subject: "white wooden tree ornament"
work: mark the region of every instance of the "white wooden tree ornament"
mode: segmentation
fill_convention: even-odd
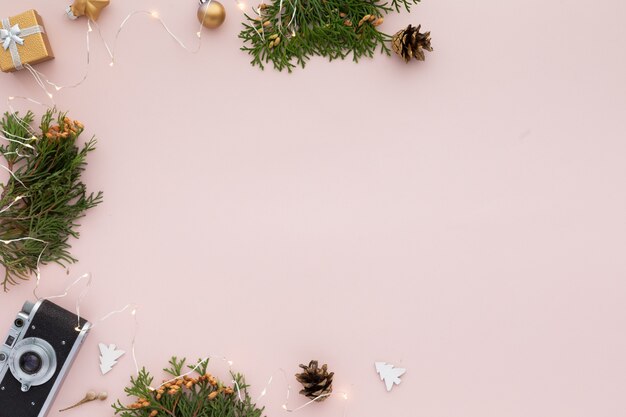
[[[376,370],[380,377],[385,383],[387,391],[391,391],[394,385],[398,385],[402,382],[400,378],[407,370],[403,368],[396,368],[392,365],[384,362],[375,362]]]
[[[112,344],[108,345],[108,346],[102,343],[99,343],[100,357],[100,369],[103,375],[107,374],[117,363],[117,361],[126,351],[116,349],[116,345]]]

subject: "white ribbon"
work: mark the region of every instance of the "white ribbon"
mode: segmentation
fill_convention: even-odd
[[[20,28],[18,24],[11,26],[8,18],[4,18],[2,21],[2,27],[0,30],[0,41],[4,50],[9,50],[11,55],[14,66],[18,70],[23,68],[22,62],[18,50],[17,45],[24,45],[24,38],[31,35],[39,33],[45,33],[44,27],[37,25],[23,29]]]
[[[21,29],[19,28],[19,24],[16,24],[9,29],[0,29],[0,38],[3,42],[3,46],[4,50],[8,49],[12,42],[14,42],[23,46],[24,40],[18,36],[21,34]]]

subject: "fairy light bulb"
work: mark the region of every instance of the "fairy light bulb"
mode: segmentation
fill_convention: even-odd
[[[238,2],[238,8],[243,11],[244,11],[246,7],[244,3],[242,2]]]
[[[152,18],[158,19],[159,17],[159,13],[156,11],[152,11],[151,13],[151,17],[154,17]]]

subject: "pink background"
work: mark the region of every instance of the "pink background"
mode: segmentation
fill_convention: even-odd
[[[381,29],[392,33],[409,23],[421,23],[433,33],[434,51],[424,63],[405,63],[382,56],[357,64],[313,59],[308,68],[289,74],[251,68],[237,38],[242,17],[234,2],[225,1],[229,17],[221,29],[206,33],[201,51],[193,56],[177,46],[154,20],[140,15],[121,33],[116,66],[110,69],[102,43],[92,37],[93,58],[88,81],[78,88],[57,93],[55,101],[99,137],[99,149],[90,156],[86,180],[91,189],[105,191],[105,202],[82,221],[81,239],[72,243],[80,261],[68,274],[56,265],[44,268],[41,294],[60,293],[69,280],[90,271],[95,279],[82,311],[93,320],[132,301],[139,305],[138,362],[157,372],[170,356],[227,355],[248,378],[256,397],[272,374],[276,377],[265,400],[268,417],[282,416],[286,386],[277,369],[284,368],[295,391],[297,365],[317,357],[336,371],[336,390],[350,393],[348,402],[338,396],[300,412],[300,416],[339,416],[362,417],[489,417],[622,417],[626,408],[626,221],[626,52],[626,3],[619,1],[425,1],[411,14],[389,16]],[[101,323],[91,334],[52,411],[81,399],[86,389],[106,390],[117,399],[134,368],[128,354],[107,377],[99,374],[97,342],[114,343],[129,351],[133,323],[126,314]],[[68,21],[63,14],[65,1],[0,1],[0,15],[12,15],[34,6],[43,16],[57,59],[36,67],[61,84],[75,83],[83,74],[86,20]],[[184,42],[195,43],[196,1],[114,0],[98,21],[110,42],[122,19],[132,10],[155,9]],[[44,98],[27,72],[0,75],[0,94]],[[377,359],[408,368],[403,383],[388,395],[373,369]],[[0,316],[7,325],[34,287],[31,281],[0,297]],[[111,416],[108,402],[88,405],[64,416]],[[295,408],[305,400],[294,392],[288,406]],[[71,308],[78,289],[59,303]],[[226,366],[214,361],[212,370],[224,376]]]

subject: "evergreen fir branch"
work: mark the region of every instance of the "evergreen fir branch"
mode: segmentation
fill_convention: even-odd
[[[211,375],[207,373],[208,361],[198,361],[196,367],[186,366],[186,360],[172,357],[169,362],[170,366],[165,368],[164,372],[174,378],[153,389],[151,385],[154,379],[144,367],[136,377],[131,377],[130,386],[125,388],[125,392],[128,396],[138,398],[133,404],[125,405],[119,400],[112,406],[117,416],[125,417],[262,417],[264,408],[259,408],[253,403],[248,391],[248,387],[242,374],[230,373],[235,385],[231,388]],[[180,376],[187,367],[195,371],[194,376]]]
[[[394,8],[396,12],[400,12],[403,8],[404,9],[408,12],[412,11],[411,10],[411,6],[419,2],[421,0],[392,0],[391,3],[392,7]]]
[[[81,180],[81,174],[85,170],[87,155],[95,149],[96,141],[93,137],[80,148],[75,144],[84,128],[81,123],[68,119],[65,114],[50,109],[42,116],[40,127],[41,133],[33,134],[31,126],[35,115],[29,111],[22,118],[16,113],[6,113],[0,122],[0,126],[7,143],[0,146],[0,151],[6,161],[6,168],[12,172],[5,184],[0,184],[0,240],[0,263],[5,267],[5,275],[2,284],[4,291],[21,280],[26,280],[42,265],[53,262],[64,266],[77,260],[70,253],[69,237],[78,238],[78,221],[88,209],[95,207],[102,201],[102,193],[88,193],[85,185]]]
[[[417,3],[421,0],[393,0],[389,3],[380,3],[376,0],[271,0],[270,3],[259,5],[258,16],[247,15],[239,36],[244,41],[241,49],[252,56],[251,64],[264,69],[265,65],[271,62],[274,68],[280,71],[284,69],[290,72],[297,66],[305,67],[307,61],[313,56],[319,55],[329,60],[344,59],[351,55],[355,63],[365,57],[373,57],[377,51],[389,55],[391,51],[387,45],[392,37],[378,30],[378,25],[382,22],[383,16],[393,11],[410,10],[410,6]]]

